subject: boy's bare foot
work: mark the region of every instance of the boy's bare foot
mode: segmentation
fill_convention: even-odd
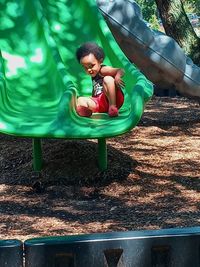
[[[111,117],[117,117],[119,115],[118,108],[116,106],[112,105],[110,107],[109,105],[108,115]]]
[[[92,112],[89,108],[82,106],[77,106],[76,110],[78,115],[84,117],[91,117],[92,113]]]

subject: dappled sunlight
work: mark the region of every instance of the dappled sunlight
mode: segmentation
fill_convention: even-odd
[[[16,55],[12,55],[4,51],[2,51],[2,55],[6,61],[7,63],[7,68],[6,75],[9,79],[9,77],[17,75],[18,72],[16,71],[20,68],[27,68],[27,64],[25,63],[25,59],[23,57]]]
[[[30,237],[54,235],[63,235],[100,232],[168,228],[194,226],[199,225],[200,184],[199,179],[200,166],[199,157],[199,123],[191,124],[185,123],[176,127],[170,126],[164,130],[158,126],[139,125],[129,133],[122,136],[108,140],[108,150],[109,170],[100,173],[97,168],[95,156],[97,143],[86,141],[65,141],[49,140],[43,143],[45,165],[42,174],[42,180],[46,189],[41,193],[35,193],[30,185],[37,178],[31,171],[31,144],[26,139],[21,140],[22,144],[15,153],[11,153],[19,143],[15,138],[8,138],[7,142],[2,142],[2,148],[5,152],[3,164],[2,182],[0,186],[1,206],[1,237],[8,237],[12,230],[13,236],[23,240]],[[153,100],[143,117],[144,124],[149,117],[156,118],[155,123],[161,118],[163,113],[174,108],[177,117],[182,105],[186,108],[187,102],[169,98],[169,103],[164,100]],[[160,110],[159,116],[155,114],[159,105],[165,106],[165,111]],[[196,106],[189,102],[190,110],[196,110]],[[185,134],[184,127],[188,129],[190,135]],[[189,114],[185,114],[185,118],[189,120]],[[29,156],[27,159],[27,151],[29,151]],[[155,106],[153,110],[153,101]]]
[[[7,126],[4,124],[6,123],[0,122],[0,129],[5,130],[6,130]]]
[[[200,116],[199,102],[194,99],[190,99],[191,104],[193,112],[191,112],[191,109],[188,109],[187,98],[179,97],[181,98],[172,98],[165,102],[165,98],[155,98],[155,102],[148,102],[148,109],[144,110],[145,122],[141,118],[140,125],[146,126],[150,126],[157,127],[159,131],[159,136],[161,133],[163,137],[169,135],[170,133],[169,129],[173,126],[173,130],[171,134],[176,136],[176,128],[178,132],[179,127],[187,123],[191,126],[193,124],[200,122],[199,118]],[[195,139],[195,134],[196,128],[191,127],[185,128],[181,129],[184,131],[184,135],[188,135],[192,134]],[[160,113],[159,119],[156,118],[156,113]],[[152,137],[156,137],[156,130],[155,133]],[[156,107],[154,104],[152,103],[156,103]]]
[[[0,31],[4,40],[0,42],[5,62],[6,86],[0,91],[2,99],[7,99],[0,106],[1,114],[0,129],[6,131],[8,126],[17,135],[22,133],[31,139],[16,138],[12,136],[0,136],[1,148],[2,152],[0,156],[1,162],[0,200],[1,238],[9,237],[11,230],[13,238],[25,239],[32,236],[73,234],[102,231],[129,230],[175,225],[177,221],[181,227],[186,224],[190,226],[197,225],[199,221],[197,212],[200,200],[199,191],[199,180],[200,164],[198,156],[200,152],[199,127],[199,106],[192,104],[194,118],[187,111],[189,105],[174,104],[172,99],[168,104],[161,101],[150,103],[138,126],[127,134],[107,140],[108,147],[108,169],[102,172],[98,168],[97,145],[95,141],[73,139],[107,137],[107,133],[104,129],[111,129],[109,136],[125,132],[124,119],[137,122],[142,114],[144,102],[150,97],[151,86],[141,73],[131,65],[119,50],[108,30],[102,30],[106,23],[99,17],[93,16],[96,7],[95,2],[90,5],[86,2],[77,0],[55,1],[51,0],[29,1],[23,0],[17,3],[4,1],[2,5],[8,6],[6,18]],[[108,118],[108,114],[101,114],[91,119],[78,117],[74,110],[74,106],[76,94],[89,93],[91,89],[91,80],[84,72],[74,56],[77,47],[89,38],[103,44],[106,52],[109,56],[106,60],[106,64],[115,64],[120,67],[123,56],[124,64],[130,77],[126,77],[128,97],[132,96],[132,108],[137,111],[131,118],[130,103],[126,97],[128,110],[122,111],[122,116],[114,119]],[[43,168],[39,176],[32,169],[32,137],[53,137],[68,137],[74,140],[61,140],[47,138],[43,140]],[[36,180],[42,184],[38,190],[34,187]],[[101,21],[100,26],[97,22],[98,17]],[[179,119],[179,125],[175,118]],[[99,124],[98,130],[94,131]]]
[[[111,186],[100,189],[98,198],[88,199],[83,190],[77,189],[73,192],[72,187],[60,188],[60,194],[54,186],[49,187],[45,193],[41,195],[31,193],[29,187],[20,186],[4,185],[1,191],[1,237],[9,237],[9,232],[12,231],[12,237],[24,240],[31,237],[54,235],[61,235],[100,232],[114,231],[119,230],[154,229],[158,229],[158,225],[165,228],[183,224],[194,225],[196,221],[192,217],[192,213],[198,213],[198,207],[196,204],[199,200],[198,196],[192,199],[193,192],[188,190],[186,195],[179,194],[175,194],[169,190],[165,191],[161,194],[159,192],[163,188],[156,192],[149,191],[148,195],[142,196],[143,186],[140,189],[142,191],[137,193],[131,183],[129,190],[116,181],[116,187],[121,186],[117,191],[124,191],[124,195],[116,195],[111,192]],[[13,211],[12,205],[17,205]],[[83,188],[84,190],[92,190],[89,188]],[[135,184],[135,188],[139,189],[137,184]],[[184,216],[185,220],[180,216]],[[130,190],[133,190],[131,195]],[[87,204],[90,200],[90,205]]]
[[[35,51],[34,55],[30,57],[30,60],[31,62],[40,63],[43,61],[43,56],[42,49],[40,48],[36,48]]]
[[[136,125],[143,112],[143,106],[149,99],[153,92],[152,84],[130,63],[119,47],[112,35],[95,2],[89,0],[82,2],[75,0],[58,1],[44,0],[27,2],[23,0],[16,3],[10,1],[0,4],[0,16],[7,18],[9,22],[3,21],[3,26],[0,30],[1,38],[0,43],[5,71],[5,83],[0,96],[3,103],[0,108],[1,120],[7,127],[5,133],[14,134],[22,136],[68,138],[92,138],[114,136],[128,131]],[[106,57],[104,63],[125,69],[124,81],[127,86],[124,90],[125,100],[119,117],[112,120],[105,116],[93,116],[90,121],[79,117],[75,111],[76,102],[74,99],[81,95],[91,95],[92,89],[91,77],[87,75],[75,57],[77,48],[83,43],[88,41],[94,41],[104,48]],[[130,109],[131,100],[133,102]]]

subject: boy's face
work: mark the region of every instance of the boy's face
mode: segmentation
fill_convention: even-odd
[[[92,77],[95,77],[100,70],[101,66],[102,60],[95,59],[97,58],[91,53],[90,54],[81,58],[80,62],[81,64],[84,68],[87,74],[88,74]]]

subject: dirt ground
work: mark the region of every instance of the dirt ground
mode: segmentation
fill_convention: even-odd
[[[108,140],[108,170],[102,172],[98,170],[96,161],[97,149],[96,141],[86,140],[43,140],[43,152],[45,164],[40,176],[32,171],[32,140],[0,135],[0,143],[1,147],[0,162],[0,239],[15,238],[22,240],[33,237],[54,235],[67,235],[85,233],[167,228],[200,226],[200,110],[197,102],[183,98],[161,98],[155,97],[150,101],[138,126],[127,134]],[[41,180],[43,189],[31,186],[37,179]]]

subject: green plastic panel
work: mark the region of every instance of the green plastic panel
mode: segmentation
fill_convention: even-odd
[[[153,92],[152,85],[135,66],[130,63],[117,44],[101,14],[94,0],[6,0],[0,0],[0,47],[1,51],[0,74],[0,132],[20,136],[30,137],[73,138],[101,138],[110,137],[125,133],[134,127],[141,118],[145,104],[150,98]],[[121,67],[125,69],[124,79],[126,86],[124,91],[125,95],[125,101],[118,118],[109,118],[107,114],[95,114],[90,118],[79,117],[75,111],[75,101],[77,96],[91,94],[91,78],[85,74],[75,57],[75,52],[78,46],[87,41],[94,41],[104,48],[106,56],[105,63],[117,67]]]

